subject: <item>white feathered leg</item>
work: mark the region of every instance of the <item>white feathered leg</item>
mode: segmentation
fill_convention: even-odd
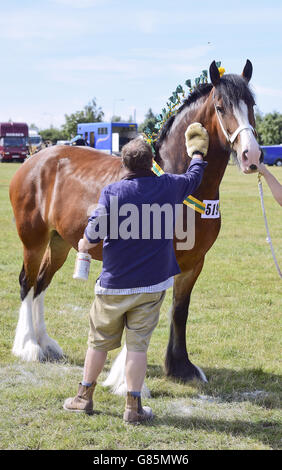
[[[125,373],[125,369],[127,349],[125,344],[123,348],[114,361],[108,376],[106,380],[103,382],[103,386],[107,386],[111,388],[112,393],[123,396],[126,396],[127,390],[127,386]],[[144,382],[141,392],[142,398],[150,398],[150,392]]]
[[[34,290],[32,287],[22,302],[20,309],[18,322],[16,330],[14,342],[12,351],[14,355],[15,355],[26,361],[40,361],[44,359],[44,354],[39,344],[38,344],[33,325],[32,310],[33,298],[33,294]]]
[[[194,365],[197,369],[200,375],[201,380],[205,383],[208,383],[208,381],[205,374],[204,373],[202,369],[198,366],[197,367],[194,363]]]
[[[52,360],[60,360],[63,356],[63,352],[62,350],[56,341],[49,337],[47,333],[46,328],[44,317],[44,303],[45,291],[42,291],[33,301],[33,322],[36,335],[38,342],[40,345],[46,358]]]

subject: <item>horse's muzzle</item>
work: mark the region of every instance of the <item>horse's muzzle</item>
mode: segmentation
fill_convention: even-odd
[[[255,171],[257,170],[257,165],[253,164],[252,163],[249,167],[250,170]]]

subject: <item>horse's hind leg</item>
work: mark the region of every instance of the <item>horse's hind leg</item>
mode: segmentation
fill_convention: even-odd
[[[43,254],[46,248],[47,240],[32,249],[28,248],[24,245],[24,260],[22,269],[19,278],[21,290],[21,296],[22,302],[19,314],[19,317],[12,351],[17,356],[26,361],[44,360],[44,354],[41,348],[38,344],[33,324],[32,311],[33,298],[34,290],[34,286],[39,269]]]
[[[48,336],[46,329],[44,318],[44,298],[47,288],[56,272],[64,263],[71,247],[67,242],[63,240],[59,234],[54,230],[51,234],[50,240],[45,252],[37,279],[36,288],[34,293],[33,310],[33,323],[37,340],[46,358],[50,360],[57,360],[63,357],[63,353],[57,342]]]

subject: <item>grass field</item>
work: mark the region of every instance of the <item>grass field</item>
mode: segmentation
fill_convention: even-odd
[[[65,413],[62,407],[64,399],[76,393],[78,383],[81,379],[88,329],[88,313],[93,297],[93,285],[101,266],[99,262],[93,262],[89,283],[81,283],[72,279],[75,254],[73,249],[66,263],[56,275],[46,295],[46,322],[49,335],[58,341],[66,356],[65,361],[58,363],[24,363],[12,355],[11,351],[20,303],[18,277],[22,263],[22,249],[17,234],[8,197],[8,184],[19,164],[0,164],[0,219],[1,227],[0,250],[0,309],[0,449],[137,449],[179,449],[183,450],[216,449],[281,449],[281,282],[275,269],[266,237],[258,192],[256,175],[244,176],[233,166],[228,167],[221,188],[222,229],[217,241],[206,257],[205,266],[193,291],[187,330],[187,343],[191,360],[203,369],[209,380],[208,384],[194,383],[186,385],[167,379],[163,372],[163,362],[168,339],[169,322],[166,314],[170,306],[171,290],[167,292],[159,324],[153,335],[148,355],[148,370],[146,382],[153,397],[147,402],[157,415],[153,423],[131,428],[123,424],[124,398],[115,396],[101,386],[97,386],[95,397],[95,414],[90,416]],[[281,210],[264,183],[265,202],[271,234],[278,260],[282,266],[281,225]],[[101,380],[105,378],[117,350],[109,355]],[[272,171],[282,182],[282,170],[274,167]]]

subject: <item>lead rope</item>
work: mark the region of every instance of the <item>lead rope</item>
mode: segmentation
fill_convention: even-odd
[[[271,238],[269,231],[267,220],[264,203],[263,195],[263,191],[261,178],[261,174],[259,172],[258,175],[258,183],[262,210],[266,229],[267,235],[266,241],[269,243],[271,250],[274,262],[280,278],[282,278],[282,274],[277,261],[274,250]]]

